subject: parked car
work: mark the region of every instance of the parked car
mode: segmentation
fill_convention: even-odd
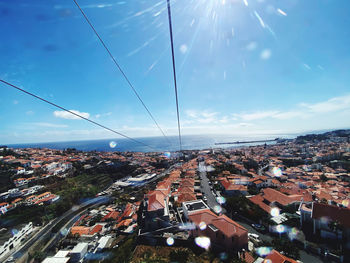
[[[259,236],[259,235],[252,233],[248,233],[248,237],[250,241],[254,243],[254,245],[259,245],[259,244],[261,241],[260,237]]]
[[[252,224],[252,227],[255,229],[260,232],[265,232],[266,230],[264,226],[260,224]]]

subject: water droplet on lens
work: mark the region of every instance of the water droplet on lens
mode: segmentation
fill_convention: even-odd
[[[222,210],[221,206],[216,205],[215,207],[214,205],[214,212],[218,214],[219,214],[223,211]]]
[[[174,238],[172,237],[168,237],[166,241],[169,246],[172,246],[174,243]]]
[[[110,148],[115,148],[117,145],[118,144],[114,141],[111,141],[109,144]]]
[[[198,225],[201,230],[205,230],[207,226],[205,222],[201,221],[203,222],[198,223],[200,224]]]
[[[276,207],[272,208],[270,212],[271,216],[276,217],[280,215],[280,209]]]
[[[211,243],[210,238],[203,236],[199,236],[201,237],[196,237],[195,240],[196,245],[198,245],[198,246],[203,248],[207,250],[208,249],[209,249]]]

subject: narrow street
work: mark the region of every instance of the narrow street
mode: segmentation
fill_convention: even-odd
[[[212,194],[211,188],[209,184],[209,180],[206,175],[207,171],[207,169],[203,162],[200,162],[198,168],[199,173],[200,171],[201,187],[201,191],[203,192],[207,199],[207,204],[211,210],[216,211],[215,207],[221,207],[219,203],[217,201],[215,195]],[[226,213],[226,211],[223,207],[222,209],[222,213]]]
[[[200,173],[201,185],[201,189],[204,194],[207,198],[207,203],[210,208],[210,209],[214,210],[215,205],[216,206],[220,206],[217,201],[216,198],[211,191],[210,185],[209,184],[209,180],[206,175],[207,173],[207,168],[204,164],[203,162],[199,162],[198,170]],[[256,230],[249,224],[241,220],[234,220],[238,223],[244,227],[248,230],[248,233],[253,233],[259,235],[260,239],[264,241],[271,242],[274,238],[267,233],[265,234],[259,232]],[[303,250],[300,250],[300,260],[304,263],[323,263],[327,261],[324,261],[319,257]],[[267,165],[259,169],[259,174],[262,174],[262,171],[269,167]],[[223,207],[223,213],[226,213],[226,211]]]

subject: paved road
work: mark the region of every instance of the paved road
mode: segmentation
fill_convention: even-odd
[[[57,218],[49,223],[42,229],[37,233],[30,238],[21,248],[12,255],[13,257],[16,261],[18,260],[28,252],[32,246],[36,244],[38,241],[43,239],[50,235],[53,228],[64,219],[67,217],[72,217],[77,213],[78,213],[79,209],[75,210],[71,209],[58,218]],[[99,201],[104,200],[104,197],[99,197],[87,201],[78,206],[80,208],[96,204],[96,202],[101,202]]]
[[[204,162],[200,162],[198,168],[199,173],[200,171],[201,186],[201,190],[207,198],[207,203],[210,209],[211,209],[216,212],[215,207],[220,207],[220,204],[217,202],[216,197],[217,196],[214,196],[209,185],[209,180],[206,175],[207,171],[207,167],[205,166]],[[224,213],[227,211],[223,208],[222,207],[222,212]]]

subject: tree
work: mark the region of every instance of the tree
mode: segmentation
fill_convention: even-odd
[[[319,177],[322,182],[323,182],[327,181],[327,177],[323,174],[322,173]]]
[[[272,246],[278,251],[283,251],[286,256],[289,257],[296,259],[299,259],[300,257],[299,249],[298,248],[294,243],[287,239],[274,238],[272,242]]]
[[[169,256],[171,262],[186,263],[189,255],[189,252],[183,249],[176,249],[171,252]]]

